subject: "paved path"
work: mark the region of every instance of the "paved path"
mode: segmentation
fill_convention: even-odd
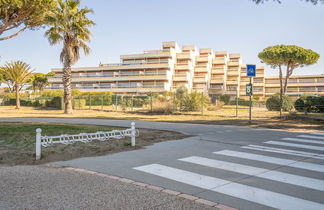
[[[158,143],[141,150],[125,152],[106,156],[83,158],[57,163],[58,165],[77,167],[115,175],[197,196],[209,200],[242,209],[324,209],[324,133],[298,133],[278,131],[266,129],[256,129],[232,126],[203,125],[176,123],[148,122],[139,121],[135,124],[140,128],[148,128],[178,131],[194,135],[193,137],[182,140]],[[79,123],[104,125],[129,126],[130,122],[121,120],[73,119],[37,119],[15,119],[14,120],[54,122]]]
[[[0,167],[0,209],[3,210],[49,209],[110,209],[117,210],[132,209],[136,210],[141,209],[180,209],[184,210],[193,209],[207,210],[212,209],[216,209],[185,199],[162,192],[123,182],[101,176],[68,170],[60,168],[56,168],[41,166],[17,166],[13,167]]]

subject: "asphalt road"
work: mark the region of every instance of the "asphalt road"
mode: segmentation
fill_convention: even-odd
[[[316,133],[299,133],[230,126],[188,124],[178,123],[150,122],[138,121],[135,127],[178,131],[195,136],[181,140],[158,143],[144,149],[97,157],[81,158],[63,162],[57,162],[58,165],[89,169],[98,172],[111,174],[193,195],[219,203],[241,209],[324,209],[324,135]],[[89,119],[70,119],[24,118],[24,119],[10,119],[16,121],[53,122],[80,124],[92,124],[129,127],[131,121],[117,120]]]

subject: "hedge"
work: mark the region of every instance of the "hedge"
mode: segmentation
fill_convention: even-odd
[[[296,100],[294,106],[296,110],[301,112],[318,113],[324,113],[324,96],[301,96],[300,98]]]
[[[280,95],[276,94],[267,99],[266,104],[267,109],[270,111],[280,111]],[[282,98],[282,110],[285,111],[290,111],[294,108],[292,99],[287,96],[283,95]]]

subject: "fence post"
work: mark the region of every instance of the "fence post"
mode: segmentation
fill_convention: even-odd
[[[41,156],[41,132],[42,132],[41,128],[37,128],[36,131],[36,141],[35,148],[36,156],[36,160],[40,160]]]
[[[117,94],[115,95],[116,97],[115,103],[117,104],[115,104],[116,108],[116,111],[118,111],[118,95]]]
[[[79,109],[80,111],[81,109],[81,105],[80,96],[78,96]]]
[[[150,108],[151,114],[153,111],[153,95],[154,94],[150,93]]]
[[[132,95],[131,100],[131,111],[133,111],[134,103],[134,95]]]
[[[103,110],[104,99],[104,95],[102,95],[102,96],[101,100],[102,98],[101,103],[101,110]]]
[[[131,131],[132,129],[131,134],[131,146],[135,146],[136,141],[135,137],[136,139],[136,137],[135,122],[132,122],[131,125]]]
[[[89,110],[91,110],[91,96],[92,95],[88,94],[89,106]]]

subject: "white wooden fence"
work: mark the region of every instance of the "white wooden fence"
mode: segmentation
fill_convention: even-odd
[[[120,139],[126,137],[131,137],[131,146],[135,146],[136,138],[139,134],[139,132],[135,127],[135,122],[131,122],[131,128],[123,130],[114,130],[106,132],[101,131],[94,133],[83,133],[70,135],[48,136],[42,136],[41,132],[42,132],[41,128],[37,128],[36,131],[36,160],[40,160],[41,156],[41,147],[48,147],[58,143],[65,144],[72,144],[76,142],[80,142],[87,143],[93,141],[93,140],[106,141],[110,139]]]

